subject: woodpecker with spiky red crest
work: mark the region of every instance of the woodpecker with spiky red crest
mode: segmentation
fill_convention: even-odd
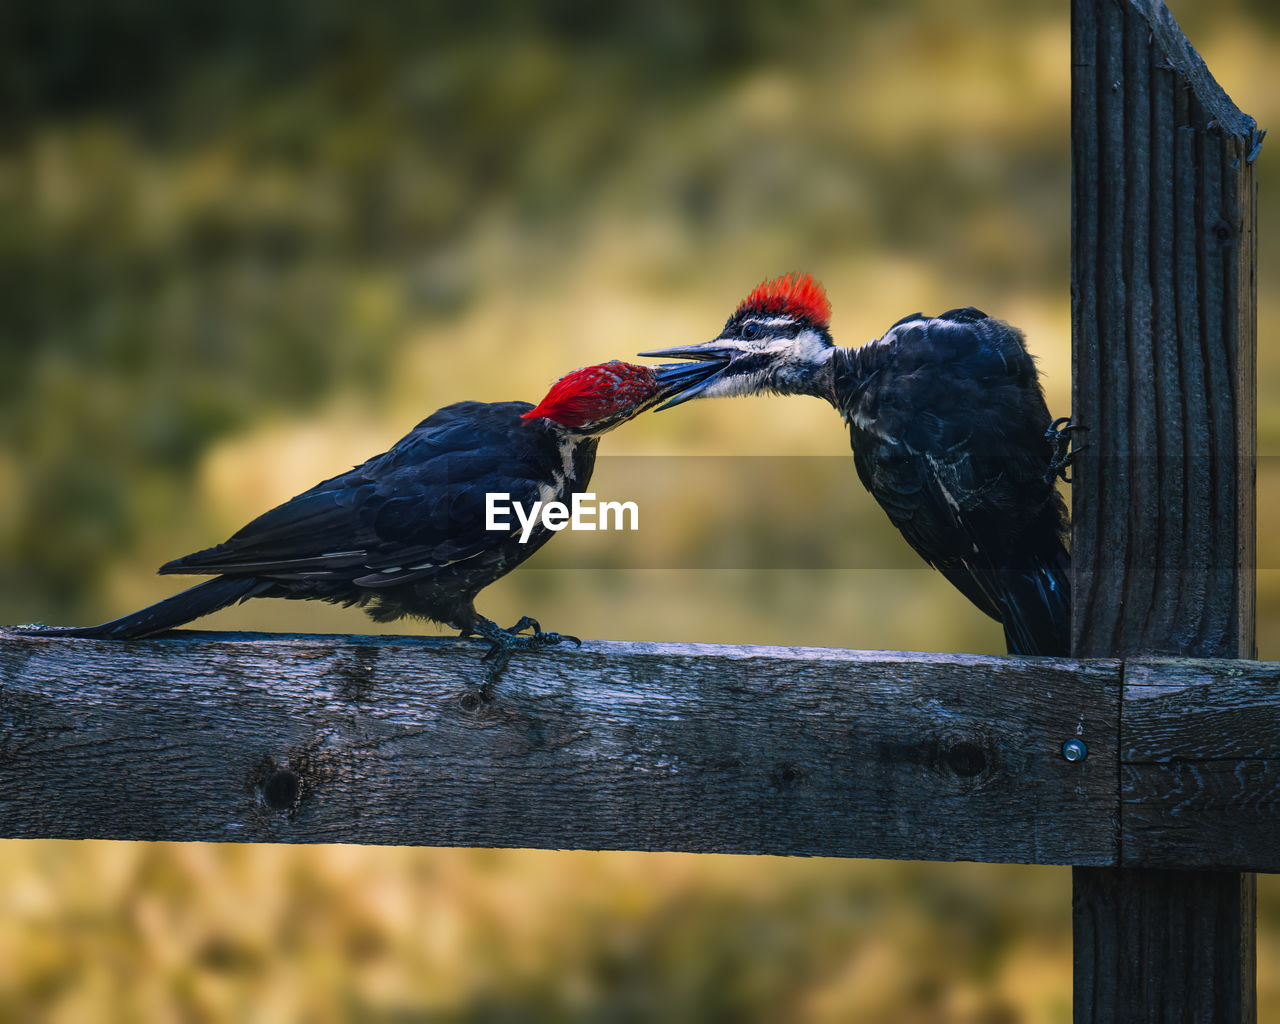
[[[507,532],[487,530],[486,495],[501,492],[525,506],[569,499],[589,484],[600,436],[706,375],[712,368],[685,363],[653,368],[616,361],[577,370],[558,380],[535,408],[526,402],[459,402],[436,411],[385,453],[308,490],[254,520],[222,544],[174,560],[159,568],[162,574],[209,574],[214,578],[132,614],[94,627],[37,627],[33,631],[68,636],[120,640],[150,636],[251,597],[314,599],[363,607],[374,620],[388,621],[407,616],[433,620],[489,641],[493,680],[513,652],[577,639],[543,631],[528,615],[506,630],[474,610],[476,594],[536,552],[553,534],[540,522],[522,542],[519,528]]]
[[[1070,622],[1068,514],[1053,482],[1070,462],[1070,427],[1051,419],[1033,360],[1019,331],[972,308],[953,309],[934,318],[917,313],[899,320],[884,335],[854,350],[833,344],[829,326],[831,307],[823,288],[807,275],[787,275],[761,284],[739,305],[715,341],[642,354],[693,360],[716,371],[687,384],[663,409],[697,398],[766,393],[814,395],[830,402],[848,423],[857,474],[912,548],[986,614],[1002,623],[1010,653],[1066,655]]]

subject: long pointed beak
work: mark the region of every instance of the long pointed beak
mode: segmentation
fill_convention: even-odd
[[[668,364],[655,368],[660,383],[670,398],[658,407],[656,411],[663,411],[697,398],[717,379],[739,353],[737,349],[717,339],[708,343],[641,352],[639,356],[686,359],[688,363]]]
[[[723,367],[718,364],[703,363],[698,366],[703,372],[702,376],[693,379],[666,401],[656,407],[655,411],[663,411],[697,398],[708,388],[719,375]]]
[[[658,381],[658,389],[652,400],[653,404],[668,399],[656,408],[660,410],[682,403],[696,396],[719,372],[725,364],[708,362],[662,364],[653,368]]]
[[[641,357],[664,358],[675,358],[695,361],[728,363],[738,352],[737,348],[718,339],[696,345],[653,350],[637,353]]]

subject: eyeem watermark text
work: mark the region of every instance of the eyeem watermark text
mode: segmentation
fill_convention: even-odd
[[[518,501],[512,501],[508,492],[488,492],[486,496],[486,531],[509,531],[512,525],[509,517],[513,512],[520,526],[520,543],[526,543],[538,522],[547,529],[556,532],[567,528],[577,531],[638,530],[638,507],[635,501],[620,502],[608,501],[597,503],[595,492],[574,492],[569,505],[556,501],[547,502],[537,501],[528,509]],[[609,525],[611,512],[613,525]]]

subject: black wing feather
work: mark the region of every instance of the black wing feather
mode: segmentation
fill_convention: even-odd
[[[1002,622],[1012,653],[1065,654],[1069,619],[1069,557],[1065,547],[1066,509],[1046,477],[1051,453],[1043,435],[1050,421],[1032,360],[1016,331],[970,307],[951,311],[933,319],[917,315],[898,322],[883,339],[852,354],[847,379],[854,382],[843,396],[842,409],[849,420],[857,474],[913,549],[986,614]]]
[[[224,543],[173,561],[160,568],[162,573],[211,573],[291,579],[339,578],[364,586],[385,586],[407,582],[446,564],[472,557],[494,544],[494,533],[485,529],[485,494],[499,488],[527,505],[538,499],[537,461],[511,449],[512,429],[530,405],[522,402],[488,404],[468,402],[448,406],[427,418],[389,451],[317,485],[250,522]]]

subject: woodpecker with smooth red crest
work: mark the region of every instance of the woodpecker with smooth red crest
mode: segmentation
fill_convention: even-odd
[[[716,370],[688,383],[662,409],[697,398],[767,393],[812,395],[827,400],[848,423],[857,475],[910,545],[982,611],[1002,623],[1011,654],[1067,655],[1070,620],[1068,513],[1053,483],[1071,461],[1070,433],[1076,426],[1050,416],[1033,360],[1019,331],[973,308],[953,309],[936,317],[914,314],[898,321],[882,336],[854,350],[832,344],[829,301],[822,287],[807,275],[786,275],[761,284],[739,305],[717,338],[705,344],[646,352],[641,355],[692,360]]]
[[[317,485],[250,522],[222,544],[173,560],[159,568],[162,574],[211,575],[215,578],[127,616],[93,627],[30,627],[28,631],[98,639],[122,640],[151,636],[253,596],[310,599],[363,607],[378,622],[408,616],[435,621],[489,641],[493,681],[513,653],[577,639],[545,631],[528,615],[507,630],[475,611],[476,594],[531,556],[553,535],[540,521],[524,539],[520,528],[496,532],[487,528],[487,495],[495,492],[531,508],[534,502],[566,502],[589,484],[600,436],[713,371],[686,363],[654,368],[616,361],[577,370],[558,380],[536,407],[526,402],[459,402],[436,411],[385,453]]]

